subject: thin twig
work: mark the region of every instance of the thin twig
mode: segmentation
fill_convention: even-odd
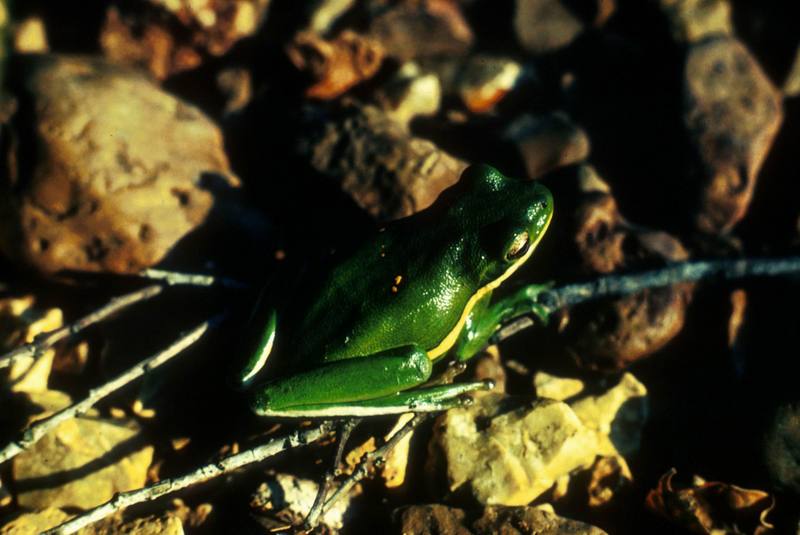
[[[786,258],[757,258],[730,260],[696,261],[676,263],[660,269],[630,274],[603,276],[587,282],[570,284],[543,291],[536,296],[536,303],[542,307],[546,313],[553,313],[559,309],[606,297],[628,295],[647,289],[670,286],[675,284],[715,279],[728,281],[752,277],[789,275],[793,274],[800,275],[800,256]],[[501,341],[534,324],[526,314],[521,317],[510,318],[508,324],[498,331],[492,339],[493,344]]]
[[[379,448],[373,452],[367,453],[350,476],[345,480],[342,483],[325,503],[319,515],[324,515],[336,502],[339,499],[346,494],[359,482],[368,476],[371,468],[384,462],[386,457],[390,451],[394,449],[403,438],[421,424],[434,415],[433,413],[416,413],[412,419]]]
[[[88,396],[81,401],[59,411],[46,418],[37,421],[21,432],[20,436],[0,451],[0,465],[33,445],[50,431],[65,421],[83,415],[99,401],[141,376],[165,363],[201,338],[206,331],[221,318],[215,318],[204,322],[182,336],[167,348],[140,362],[120,375],[97,388],[91,390]]]
[[[77,333],[132,305],[153,298],[164,290],[164,285],[151,285],[127,294],[113,298],[104,306],[70,324],[48,332],[40,334],[31,342],[0,356],[0,369],[12,366],[21,359],[35,358],[61,340]]]
[[[288,436],[275,439],[267,443],[228,457],[217,462],[207,464],[183,476],[164,480],[141,489],[116,494],[111,500],[91,510],[46,532],[47,535],[64,535],[71,534],[118,511],[122,510],[132,505],[154,500],[162,496],[211,479],[245,466],[262,461],[281,452],[311,443],[328,434],[333,428],[332,422],[324,422],[317,427],[296,431]]]
[[[315,528],[321,515],[330,486],[334,478],[339,472],[339,468],[344,452],[345,446],[352,432],[363,419],[361,418],[347,418],[337,424],[337,438],[338,444],[331,468],[326,473],[323,482],[319,488],[313,504],[304,522],[304,527],[306,531],[310,531]]]
[[[162,282],[170,286],[184,285],[204,287],[219,286],[240,289],[249,287],[246,284],[231,278],[202,274],[176,272],[165,270],[149,268],[144,270],[138,274],[139,277]]]

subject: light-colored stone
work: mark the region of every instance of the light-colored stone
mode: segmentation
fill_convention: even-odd
[[[642,427],[647,418],[648,412],[646,387],[631,374],[625,372],[618,384],[599,395],[585,397],[571,403],[570,406],[586,427],[595,434],[599,455],[624,457],[638,451],[640,446]]]
[[[269,477],[268,481],[260,485],[256,492],[251,498],[250,506],[254,509],[272,515],[280,514],[284,520],[288,517],[297,522],[302,522],[310,510],[312,506],[318,490],[318,484],[313,481],[299,478],[292,475],[279,473]],[[341,529],[344,524],[344,515],[350,504],[350,494],[338,501],[319,518],[321,524],[335,531]]]
[[[435,439],[447,460],[447,477],[449,489],[453,491],[465,484],[473,497],[481,504],[526,505],[551,487],[557,478],[579,468],[589,466],[594,459],[597,448],[596,438],[565,403],[549,400],[544,400],[507,412],[500,412],[504,405],[503,395],[487,395],[477,399],[473,407],[451,410],[439,420]],[[479,422],[489,422],[484,429]]]
[[[59,509],[55,508],[46,508],[39,511],[24,513],[7,522],[0,521],[3,525],[0,528],[0,535],[37,535],[49,529],[61,524],[69,519],[70,515]]]
[[[731,18],[731,7],[728,0],[660,0],[661,8],[666,15],[669,22],[673,37],[676,41],[684,43],[694,43],[713,36],[733,36],[733,26]]]
[[[590,468],[598,455],[615,456],[628,474],[627,465],[623,456],[636,451],[646,416],[645,389],[631,374],[625,374],[620,383],[599,395],[581,398],[569,405],[559,401],[543,399],[530,403],[496,394],[480,396],[471,407],[450,410],[438,420],[432,441],[431,470],[439,468],[435,463],[442,462],[449,490],[467,489],[472,498],[485,505],[526,505],[559,482],[567,484],[569,475],[578,470]]]
[[[0,300],[0,347],[0,351],[5,352],[19,345],[32,342],[37,335],[59,328],[63,323],[63,315],[61,310],[56,308],[42,309],[36,306],[34,296],[29,295],[20,297],[11,297]],[[18,360],[11,366],[5,379],[13,392],[40,392],[46,390],[56,349],[51,348],[46,350],[37,358],[29,357]]]
[[[378,95],[378,99],[386,114],[399,123],[407,127],[412,119],[419,116],[428,116],[435,115],[441,106],[442,90],[439,78],[434,74],[422,72],[417,64],[410,62],[404,65],[398,72],[395,77],[382,87]]]
[[[153,458],[153,447],[140,444],[138,439],[139,427],[134,421],[104,420],[87,417],[82,417],[64,422],[37,442],[33,447],[15,457],[12,462],[12,474],[17,492],[17,502],[20,506],[34,509],[48,507],[71,507],[87,509],[108,501],[114,494],[142,487],[145,483],[147,470]]]
[[[583,382],[579,379],[559,377],[540,371],[534,375],[533,382],[534,388],[537,396],[543,398],[547,398],[560,401],[563,401],[582,392],[585,386]]]

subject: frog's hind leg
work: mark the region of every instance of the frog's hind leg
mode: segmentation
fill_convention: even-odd
[[[345,417],[438,411],[465,404],[460,397],[465,392],[490,388],[485,382],[445,385],[416,389],[430,378],[433,366],[425,351],[412,344],[369,356],[348,359],[326,364],[311,370],[268,383],[257,390],[251,407],[258,415],[288,417]]]

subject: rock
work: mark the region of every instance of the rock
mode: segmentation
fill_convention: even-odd
[[[727,232],[743,218],[749,206],[758,173],[782,121],[782,108],[781,95],[763,72],[748,50],[734,38],[715,38],[690,46],[685,69],[685,93],[686,107],[684,119],[702,167],[702,185],[701,204],[695,225],[702,231],[714,234]]]
[[[624,373],[618,384],[599,395],[583,397],[570,403],[570,407],[587,428],[595,433],[599,454],[623,459],[640,449],[642,429],[648,415],[647,390],[631,373]]]
[[[381,107],[389,117],[408,128],[410,121],[416,117],[435,115],[439,110],[442,97],[442,92],[440,80],[436,75],[422,72],[417,64],[410,62],[403,65],[392,79],[382,87],[376,96]]]
[[[706,38],[718,36],[732,36],[734,31],[731,16],[731,7],[728,0],[660,0],[660,5],[668,20],[673,37],[678,43],[696,43]]]
[[[377,107],[350,105],[336,110],[333,116],[312,117],[313,122],[303,129],[307,133],[300,143],[300,154],[309,158],[313,168],[338,182],[361,207],[378,219],[384,221],[410,215],[431,205],[440,192],[456,182],[468,164],[451,156],[428,141],[409,135],[404,126],[394,121]]]
[[[538,371],[534,376],[533,382],[535,391],[538,397],[564,401],[582,392],[585,387],[584,383],[579,379],[557,377],[541,371]]]
[[[356,0],[318,0],[311,3],[311,12],[309,18],[308,30],[321,35],[328,33],[332,28],[337,20],[351,9],[356,4]]]
[[[585,366],[595,369],[613,370],[620,369],[656,351],[672,340],[683,327],[686,308],[691,299],[693,288],[692,284],[679,284],[668,287],[647,290],[631,295],[577,306],[572,309],[564,333],[570,349]],[[607,185],[588,166],[578,169],[578,205],[573,213],[575,228],[569,230],[585,274],[604,274],[686,260],[689,255],[680,242],[668,234],[632,225],[623,218]]]
[[[404,534],[435,535],[441,534],[460,535],[488,535],[498,533],[510,535],[520,534],[533,535],[603,535],[605,532],[591,525],[561,517],[537,507],[513,507],[493,506],[487,507],[481,512],[467,511],[438,504],[406,506],[396,512],[396,524],[399,524],[399,531]]]
[[[106,57],[117,63],[145,67],[158,79],[163,79],[173,74],[200,66],[207,55],[220,56],[226,53],[236,42],[255,33],[266,16],[271,0],[239,0],[235,2],[208,0],[185,2],[176,2],[169,0],[150,0],[148,6],[144,3],[117,5],[108,8],[105,23],[100,34],[100,42]]]
[[[462,489],[481,504],[525,505],[549,489],[559,477],[591,464],[595,458],[596,446],[594,434],[588,431],[574,412],[565,403],[545,400],[504,413],[504,397],[495,393],[479,397],[471,408],[450,410],[437,421],[432,447],[441,451],[446,464],[447,487],[451,492]]]
[[[115,534],[136,535],[183,535],[184,530],[180,519],[170,514],[166,514],[160,517],[154,516],[123,522],[119,516],[112,516],[90,525],[77,531],[77,535],[111,535]],[[64,523],[73,516],[57,508],[48,508],[38,511],[20,515],[0,528],[0,535],[35,535]]]
[[[800,404],[790,403],[778,407],[770,420],[763,440],[762,451],[762,457],[767,469],[767,473],[776,487],[787,490],[800,497]]]
[[[297,69],[307,74],[315,83],[305,91],[306,97],[326,100],[336,98],[354,86],[374,76],[380,67],[384,56],[383,49],[378,41],[346,29],[334,39],[327,40],[311,32],[299,32],[287,48],[287,54]]]
[[[176,243],[203,222],[216,201],[204,181],[210,178],[231,187],[239,183],[230,171],[219,129],[197,109],[165,93],[143,75],[98,60],[65,56],[42,56],[29,59],[26,65],[25,84],[37,116],[35,126],[37,159],[29,177],[22,177],[13,198],[5,197],[7,213],[1,246],[9,257],[47,274],[65,270],[136,273],[161,261]]]
[[[516,0],[516,5],[513,24],[517,39],[524,50],[532,54],[542,54],[554,51],[569,45],[581,34],[584,28],[584,24],[570,9],[562,0]]]
[[[255,494],[251,497],[250,506],[258,515],[263,516],[262,523],[265,527],[272,526],[298,525],[302,523],[312,506],[317,493],[318,487],[317,483],[286,474],[274,474],[265,482],[260,485]],[[351,495],[346,495],[336,502],[325,514],[320,517],[320,524],[335,532],[343,527],[345,514],[350,505]]]
[[[139,438],[140,428],[134,421],[104,420],[91,417],[81,417],[66,421],[46,435],[28,450],[16,456],[12,462],[12,474],[17,492],[17,503],[22,507],[37,509],[48,507],[71,507],[86,509],[94,507],[111,499],[115,493],[140,488],[145,484],[147,470],[153,458],[153,446],[142,446]]]
[[[370,5],[371,17],[368,33],[382,44],[388,55],[400,61],[406,61],[418,58],[448,55],[462,55],[470,49],[474,39],[473,33],[460,10],[459,3],[448,0],[403,0],[387,3],[380,0],[373,0]]]
[[[0,535],[36,535],[61,524],[67,521],[72,516],[59,509],[48,507],[36,512],[24,513],[5,523],[0,521],[3,525],[0,528]],[[85,531],[81,530],[80,535],[85,535]]]
[[[487,394],[478,398],[473,406],[449,411],[438,419],[431,442],[430,470],[445,472],[449,492],[465,492],[481,504],[524,505],[535,499],[563,478],[578,470],[592,467],[597,455],[614,457],[626,474],[630,474],[624,457],[638,450],[643,426],[647,417],[646,388],[630,374],[625,374],[619,384],[596,396],[585,396],[569,404],[546,399],[524,404],[520,398],[507,398],[497,394]]]
[[[516,144],[524,162],[529,177],[537,178],[552,170],[584,161],[588,158],[590,150],[589,138],[585,131],[574,123],[564,112],[558,111],[539,116],[525,115],[514,121],[507,129],[505,137]]]
[[[796,97],[800,95],[800,46],[798,46],[794,60],[784,81],[783,88],[784,97]]]
[[[85,530],[97,535],[113,535],[117,534],[134,535],[183,535],[184,531],[182,522],[178,517],[171,514],[165,514],[161,516],[151,516],[124,522],[117,519],[87,527]],[[83,530],[78,534],[85,535],[89,533],[83,534]]]
[[[18,53],[42,53],[47,52],[49,48],[44,24],[41,18],[33,16],[19,22],[14,31],[14,50]]]
[[[523,74],[523,69],[521,65],[509,58],[481,54],[473,56],[466,60],[459,74],[457,84],[457,92],[467,108],[474,113],[484,113],[493,109],[517,84]]]
[[[32,342],[37,335],[59,328],[63,325],[62,310],[55,308],[41,309],[35,305],[35,298],[30,295],[21,297],[12,297],[0,299],[0,354],[20,345]],[[4,378],[13,392],[38,392],[46,390],[50,373],[56,353],[55,348],[46,349],[38,358],[31,357],[17,361],[10,369]]]

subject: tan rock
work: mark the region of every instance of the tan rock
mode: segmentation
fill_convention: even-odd
[[[147,469],[153,459],[153,446],[144,446],[138,441],[139,431],[138,425],[134,421],[109,420],[82,417],[64,422],[37,442],[32,448],[16,456],[12,463],[12,475],[17,491],[17,502],[20,506],[34,509],[48,507],[72,507],[87,509],[108,501],[116,493],[139,488],[145,485]]]
[[[30,296],[11,297],[0,300],[0,351],[5,352],[19,345],[32,342],[37,335],[61,327],[63,323],[62,311],[56,308],[42,309],[35,305],[35,297]],[[56,353],[55,348],[46,349],[38,358],[31,357],[19,360],[11,367],[6,378],[12,392],[38,392],[46,390],[53,361]]]
[[[731,7],[728,0],[660,0],[661,8],[666,15],[674,38],[677,42],[688,43],[695,43],[709,37],[718,36],[733,36],[733,26],[731,18]]]
[[[199,66],[207,56],[220,56],[227,52],[236,42],[255,33],[265,18],[270,4],[270,0],[151,0],[130,5],[118,4],[108,8],[105,23],[100,34],[100,43],[107,58],[117,63],[145,67],[158,79]]]
[[[565,403],[545,400],[504,413],[503,395],[490,394],[478,398],[472,407],[450,410],[438,421],[434,442],[446,458],[446,473],[449,490],[454,491],[463,485],[478,502],[485,504],[525,505],[550,488],[559,477],[579,468],[588,466],[593,462],[597,449],[596,436],[586,429],[575,413]]]
[[[24,513],[5,523],[0,528],[0,535],[36,535],[61,524],[69,519],[70,515],[59,509],[55,508],[46,508],[39,511],[28,513]]]
[[[416,58],[449,55],[459,55],[467,52],[473,43],[474,37],[472,31],[462,13],[458,3],[447,0],[401,0],[393,3],[375,2],[376,7],[373,11],[369,29],[370,35],[382,44],[388,55],[402,61],[408,61]]]
[[[456,535],[487,535],[499,533],[510,535],[568,535],[604,535],[604,531],[588,524],[561,517],[541,507],[513,507],[493,506],[487,507],[482,511],[467,511],[438,504],[408,506],[400,510],[397,516],[401,534],[431,535],[445,534]]]
[[[783,114],[781,96],[748,50],[738,40],[730,38],[717,38],[693,45],[689,50],[685,70],[685,95],[686,101],[685,122],[703,167],[701,207],[696,217],[696,224],[702,231],[710,233],[725,233],[743,218],[749,206],[758,174],[782,121]]]
[[[409,135],[405,127],[374,106],[351,105],[340,109],[333,117],[327,116],[323,123],[315,123],[305,128],[307,135],[301,143],[301,153],[310,158],[311,164],[317,171],[341,183],[342,188],[363,208],[380,220],[389,220],[412,214],[429,206],[443,190],[457,181],[467,164],[445,152],[429,141]]]
[[[487,394],[478,398],[473,406],[449,411],[438,419],[431,445],[431,470],[441,469],[445,473],[449,492],[465,491],[481,504],[524,505],[529,503],[557,483],[566,486],[572,473],[592,466],[597,455],[615,458],[625,474],[630,475],[624,456],[638,451],[642,428],[647,416],[646,389],[634,376],[625,373],[620,383],[596,396],[585,396],[569,404],[546,399],[524,404],[520,398],[507,398],[497,394]]]
[[[565,4],[562,0],[516,0],[516,8],[514,16],[514,28],[518,41],[525,50],[533,54],[541,54],[553,51],[570,44],[584,30],[584,24]]]
[[[529,177],[534,178],[539,177],[552,170],[584,161],[589,157],[590,143],[587,133],[572,121],[566,113],[558,111],[539,116],[526,115],[516,120],[508,129],[506,136],[516,144],[524,162]]]
[[[533,382],[535,391],[537,396],[554,400],[563,401],[580,393],[585,387],[584,383],[578,379],[557,377],[544,372],[539,371],[534,375]]]
[[[5,221],[2,246],[10,256],[42,272],[51,273],[61,270],[137,272],[160,261],[181,238],[203,222],[215,201],[212,193],[201,185],[206,176],[216,176],[231,187],[239,182],[230,172],[219,129],[197,109],[165,93],[140,74],[93,59],[59,56],[41,56],[29,59],[25,83],[37,112],[36,147],[40,156],[16,199],[7,199],[12,203],[10,221]]]

